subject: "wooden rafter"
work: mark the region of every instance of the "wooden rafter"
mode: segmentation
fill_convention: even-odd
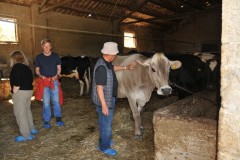
[[[125,25],[126,25],[142,22],[146,22],[151,23],[152,21],[159,20],[169,21],[173,20],[182,19],[188,18],[193,15],[205,13],[207,13],[214,10],[218,10],[219,8],[220,7],[215,7],[213,8],[200,11],[190,12],[185,13],[177,14],[173,16],[167,16],[159,18],[160,17],[156,18],[142,19],[138,19],[138,21],[136,18],[132,18],[137,20],[136,21],[127,22],[123,23],[120,24]]]
[[[96,12],[92,10],[82,9],[76,7],[70,6],[65,6],[61,8],[63,8],[70,9],[76,11],[80,13],[88,14],[92,14],[97,16],[106,17],[104,18],[109,18],[109,14],[104,14]],[[111,16],[112,19],[116,19],[121,18],[116,16]]]
[[[131,8],[130,11],[131,9],[130,13],[129,13],[118,20],[121,22],[125,19],[129,17],[134,13],[138,11],[143,7],[149,2],[149,0],[145,0],[137,7]]]
[[[144,22],[157,26],[161,26],[165,25],[163,26],[170,25],[176,25],[176,23],[172,22],[168,22],[171,24],[165,24],[160,22],[156,22],[152,21],[157,19],[154,18],[148,19],[142,19],[134,16],[130,17],[134,19],[137,21],[130,22],[122,23],[122,25],[131,24],[135,23]]]
[[[111,1],[109,2],[110,1],[100,0],[93,0],[91,1],[100,2],[101,3],[110,5],[124,8],[127,8],[128,6],[120,4],[116,4],[116,3]]]
[[[52,10],[66,4],[71,2],[74,0],[67,0],[65,1],[64,1],[60,3],[58,3],[49,7],[40,9],[40,11],[38,12],[42,13]]]
[[[104,0],[92,0],[98,2],[105,4],[112,5],[112,6],[115,5],[118,7],[120,7],[128,9],[130,11],[136,12],[136,9],[132,7],[129,7],[125,5],[119,4],[115,4],[115,3],[111,1],[112,2],[107,1],[107,2]],[[142,11],[138,10],[137,12],[150,16],[160,18],[160,19],[166,16],[164,15],[151,13],[146,11]],[[125,16],[124,20],[125,18],[129,18]],[[128,17],[131,18],[131,16]],[[145,5],[144,3],[143,5]]]
[[[41,4],[39,8],[40,11],[46,4],[47,4],[48,0],[44,0]]]
[[[150,2],[161,7],[173,12],[176,12],[176,8],[172,6],[161,1],[150,0]]]

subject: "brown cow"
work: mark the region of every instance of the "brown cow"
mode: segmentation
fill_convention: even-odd
[[[125,66],[131,62],[136,61],[137,63],[134,70],[120,71],[116,72],[118,83],[118,98],[127,98],[132,111],[135,122],[135,136],[141,139],[142,135],[141,129],[143,128],[141,121],[140,113],[143,107],[149,100],[154,89],[157,88],[157,95],[166,95],[171,94],[172,90],[168,83],[170,67],[174,69],[181,67],[181,61],[171,61],[166,58],[163,53],[155,53],[152,58],[148,58],[138,54],[127,56],[119,56],[114,60],[113,64],[118,65]]]

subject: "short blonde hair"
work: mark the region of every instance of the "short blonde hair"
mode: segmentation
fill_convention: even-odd
[[[50,43],[51,45],[51,41],[48,39],[43,39],[41,42],[41,46],[43,47],[46,43]]]
[[[18,50],[14,51],[10,54],[10,65],[12,68],[14,64],[18,63],[22,63],[26,65],[29,65],[29,63],[24,53]]]

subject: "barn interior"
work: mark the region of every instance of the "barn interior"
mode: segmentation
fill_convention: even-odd
[[[235,44],[239,44],[238,31],[240,23],[234,23],[237,16],[233,16],[240,12],[235,8],[240,7],[239,2],[230,2],[226,0],[114,0],[22,0],[0,0],[0,111],[1,144],[0,158],[8,159],[109,159],[96,150],[98,137],[97,126],[97,117],[89,94],[79,97],[79,83],[75,79],[63,78],[62,85],[65,97],[65,103],[63,107],[63,118],[66,124],[64,128],[54,127],[50,130],[42,129],[41,102],[32,101],[32,109],[34,117],[34,122],[40,133],[36,140],[17,144],[12,138],[18,134],[18,129],[11,105],[7,100],[11,98],[9,80],[5,80],[9,75],[11,69],[9,65],[10,54],[15,50],[22,50],[26,55],[34,74],[35,57],[42,51],[40,43],[42,39],[49,38],[52,42],[54,51],[61,56],[86,56],[94,58],[101,56],[101,52],[104,42],[113,41],[118,43],[119,55],[127,55],[130,51],[147,53],[164,52],[191,54],[197,53],[213,53],[217,56],[222,57],[221,63],[226,69],[221,69],[221,91],[222,103],[218,104],[221,109],[218,117],[219,110],[204,108],[199,110],[211,115],[205,119],[215,119],[212,123],[216,127],[209,127],[212,134],[214,128],[214,134],[208,137],[216,140],[209,140],[209,144],[216,143],[209,154],[204,150],[202,155],[198,156],[192,150],[179,147],[177,151],[166,152],[174,147],[158,146],[159,135],[154,139],[156,121],[152,124],[153,116],[161,115],[153,112],[160,109],[159,113],[169,105],[187,105],[180,111],[174,112],[175,116],[184,115],[184,110],[197,119],[188,119],[188,122],[195,121],[200,117],[195,115],[194,109],[201,108],[201,105],[213,105],[201,100],[197,103],[184,103],[185,98],[179,102],[177,96],[160,97],[153,93],[152,97],[146,106],[143,115],[146,125],[146,133],[141,142],[132,138],[134,131],[134,123],[128,103],[126,99],[119,100],[113,125],[114,136],[116,143],[114,147],[119,150],[119,155],[114,159],[159,159],[169,157],[177,159],[236,159],[240,158],[239,137],[239,127],[232,125],[233,120],[238,125],[239,113],[237,98],[239,94],[235,94],[233,102],[232,100],[228,82],[238,82],[238,74],[233,71],[235,67],[239,68],[236,63],[231,65],[230,60],[237,62],[235,55],[232,59],[224,54],[237,55],[239,47]],[[215,101],[214,95],[218,91],[200,92],[193,96],[190,101],[197,101],[195,96],[202,97]],[[189,146],[199,147],[200,139],[190,141]],[[231,83],[230,88],[236,88],[238,83]],[[189,106],[197,104],[190,112]],[[167,151],[161,153],[162,147]],[[232,149],[228,150],[231,144]],[[230,134],[232,138],[227,138]],[[209,147],[207,142],[205,147]]]

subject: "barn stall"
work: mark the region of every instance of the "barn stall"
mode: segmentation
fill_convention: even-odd
[[[47,37],[53,42],[54,50],[62,56],[82,56],[97,57],[101,56],[100,51],[104,42],[109,41],[115,41],[119,44],[120,55],[125,55],[133,49],[140,51],[159,51],[185,53],[206,52],[216,52],[220,55],[222,12],[224,18],[222,38],[230,32],[224,25],[231,28],[231,33],[238,33],[235,24],[229,23],[228,19],[234,19],[228,13],[237,12],[233,7],[239,7],[238,3],[234,1],[223,3],[223,11],[221,12],[222,1],[218,0],[163,0],[115,1],[99,0],[76,1],[68,0],[64,1],[48,0],[20,1],[12,0],[0,1],[0,17],[1,26],[9,21],[13,29],[10,38],[6,35],[10,32],[1,32],[0,49],[1,77],[8,78],[9,72],[9,54],[15,50],[21,50],[27,55],[32,70],[34,71],[34,60],[37,54],[41,52],[40,40]],[[43,130],[41,126],[41,103],[34,101],[32,103],[33,113],[35,117],[34,121],[40,133],[36,141],[18,144],[13,141],[13,137],[18,134],[16,125],[11,106],[5,99],[10,98],[8,81],[1,81],[1,115],[1,125],[3,131],[1,137],[6,137],[2,144],[6,150],[1,151],[1,157],[13,159],[33,157],[37,159],[75,159],[88,159],[105,158],[98,152],[94,155],[96,147],[97,137],[96,115],[92,107],[85,107],[92,105],[89,96],[78,97],[79,85],[74,79],[62,81],[66,99],[63,109],[63,118],[67,125],[65,129],[55,128],[49,131]],[[143,119],[149,122],[144,138],[142,142],[132,140],[131,134],[133,123],[128,104],[125,100],[119,102],[119,108],[115,113],[114,131],[118,138],[114,147],[120,152],[118,159],[162,159],[155,155],[156,151],[153,144],[158,142],[153,141],[152,115],[144,117],[145,113],[152,114],[155,110],[174,102],[176,97],[172,96],[162,99],[155,95],[144,108],[155,106],[151,113],[143,112]],[[239,145],[233,145],[234,149],[228,152],[228,144],[237,143],[234,139],[226,139],[226,134],[238,139],[238,128],[231,125],[230,120],[238,120],[234,108],[238,103],[230,100],[228,96],[225,100],[223,95],[228,95],[229,91],[225,89],[226,94],[222,94],[225,108],[220,111],[224,118],[220,120],[221,124],[219,131],[220,135],[216,143],[219,142],[218,155],[219,159],[238,158]],[[223,80],[224,88],[227,88],[230,75],[237,75],[227,68],[225,73],[228,80]],[[233,52],[229,53],[229,46],[225,45],[221,53],[237,54],[237,47],[233,43]],[[236,34],[231,34],[223,39],[226,44],[235,38]],[[229,58],[224,55],[223,62],[230,65]],[[89,124],[83,130],[80,124],[85,121]],[[128,37],[134,43],[130,46],[126,42]],[[41,153],[46,153],[46,157],[40,157]],[[89,123],[89,117],[96,122]],[[59,139],[54,140],[56,133]],[[14,146],[16,150],[9,149]],[[26,153],[31,149],[31,154]],[[84,106],[80,110],[78,106]],[[61,148],[59,153],[57,148]],[[173,154],[177,158],[181,158]]]

